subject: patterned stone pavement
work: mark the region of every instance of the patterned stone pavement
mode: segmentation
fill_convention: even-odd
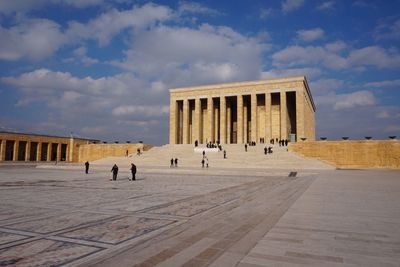
[[[74,170],[22,168],[15,167],[10,169],[0,166],[0,266],[237,266],[247,267],[272,266],[400,266],[400,209],[398,204],[400,193],[400,182],[397,172],[373,171],[322,171],[318,173],[301,172],[295,177],[288,177],[289,171],[284,176],[281,171],[254,175],[248,170],[236,174],[213,171],[191,175],[175,173],[170,174],[139,173],[137,182],[128,182],[128,173],[121,173],[117,182],[109,181],[109,174],[100,172],[86,175]]]

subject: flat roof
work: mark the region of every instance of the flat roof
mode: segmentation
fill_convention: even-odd
[[[30,133],[15,132],[7,131],[0,131],[0,134],[6,134],[23,135],[40,136],[45,137],[62,138],[67,138],[69,139],[70,137],[63,136],[51,135],[42,134]],[[73,136],[74,139],[86,140],[93,141],[97,141],[99,142],[101,140],[87,138],[75,137]]]
[[[209,89],[222,88],[234,87],[248,85],[258,85],[275,83],[279,83],[295,81],[302,81],[306,80],[305,76],[295,76],[291,77],[277,78],[265,80],[257,80],[247,81],[237,82],[225,83],[213,84],[194,86],[183,87],[171,88],[169,91],[171,92],[182,91],[201,90],[199,89],[205,90]]]

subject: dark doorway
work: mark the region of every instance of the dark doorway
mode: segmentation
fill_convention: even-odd
[[[54,144],[54,142],[51,146],[51,161],[55,161],[57,160],[57,156],[58,144]]]
[[[47,161],[47,155],[48,147],[48,143],[42,143],[41,151],[41,155],[40,160],[43,161]]]
[[[296,117],[296,92],[288,92],[286,93],[287,103],[287,107],[290,124],[289,127],[289,134],[295,134],[297,137],[297,129],[296,124],[297,126]]]
[[[13,160],[14,152],[14,145],[15,141],[11,141],[7,140],[6,143],[6,147],[5,160],[7,161],[11,161]]]
[[[19,141],[18,152],[18,161],[25,161],[25,155],[27,143],[26,141]]]
[[[61,144],[61,161],[66,161],[67,149],[67,144]]]
[[[37,155],[38,143],[36,142],[31,142],[30,157],[30,161],[37,161]]]

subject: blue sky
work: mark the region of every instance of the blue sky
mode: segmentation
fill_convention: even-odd
[[[64,0],[0,0],[0,130],[66,135],[70,134],[110,141],[140,141],[158,144],[168,143],[169,88],[184,86],[271,78],[305,74],[309,82],[316,106],[317,137],[325,136],[332,140],[346,135],[353,139],[371,136],[377,139],[400,134],[400,1],[291,0],[273,1],[252,0],[244,1],[188,1]]]

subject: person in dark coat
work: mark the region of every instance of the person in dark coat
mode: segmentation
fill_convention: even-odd
[[[136,174],[137,168],[135,164],[133,162],[131,165],[131,170],[130,168],[132,175],[132,181],[136,180],[135,176]]]
[[[85,163],[85,173],[88,174],[89,168],[89,163],[87,160]]]
[[[224,159],[226,159],[226,150],[223,151]]]
[[[118,173],[118,167],[115,163],[114,165],[111,170],[111,171],[113,174],[113,181],[116,181]]]
[[[175,159],[171,158],[170,163],[170,164],[171,169],[174,165],[174,160]]]
[[[174,163],[175,163],[175,167],[178,167],[178,160],[179,159],[175,158]]]
[[[268,150],[266,146],[264,148],[264,154],[267,155]]]
[[[247,144],[245,144],[245,152],[247,152]]]
[[[205,162],[204,157],[201,162],[202,166],[202,168],[204,168],[204,164]]]

